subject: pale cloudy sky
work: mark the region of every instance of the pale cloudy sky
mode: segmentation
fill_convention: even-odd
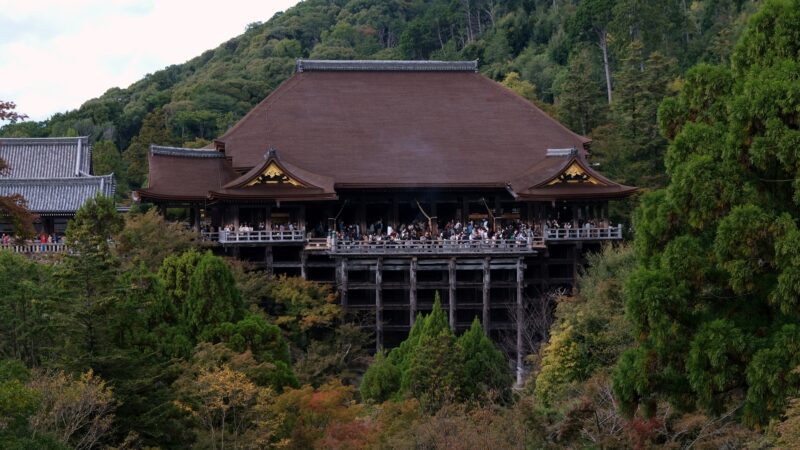
[[[0,100],[16,101],[18,111],[28,114],[33,120],[43,120],[57,112],[78,108],[84,101],[98,96],[113,86],[126,87],[143,76],[171,64],[181,63],[242,33],[248,23],[269,20],[276,12],[285,10],[299,1],[295,0],[220,0],[0,0]]]

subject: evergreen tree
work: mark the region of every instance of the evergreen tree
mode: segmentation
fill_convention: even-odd
[[[183,310],[183,319],[190,332],[202,340],[210,333],[213,333],[213,326],[221,323],[237,321],[241,319],[244,311],[241,297],[232,274],[230,270],[222,259],[214,255],[209,251],[201,257],[189,280],[189,285]]]
[[[127,172],[127,168],[120,152],[112,140],[103,140],[92,144],[92,169],[94,174],[99,175],[113,174],[116,185],[116,197],[121,200],[126,198],[129,191]]]
[[[463,372],[461,376],[463,383],[464,395],[468,398],[476,399],[489,398],[509,403],[511,399],[511,386],[513,381],[510,372],[507,358],[484,332],[477,317],[473,321],[469,330],[459,337],[456,342],[456,346],[459,358],[463,363]]]
[[[127,164],[129,182],[132,189],[136,189],[145,185],[146,177],[148,173],[148,155],[150,144],[161,145],[170,145],[173,141],[171,133],[167,126],[167,122],[165,114],[161,108],[157,108],[145,116],[138,134],[131,142],[130,146],[126,149],[123,155],[124,159]]]
[[[118,262],[110,250],[110,240],[122,227],[123,221],[117,212],[112,199],[98,194],[95,198],[88,200],[78,211],[68,225],[65,239],[71,251],[65,255],[63,262],[58,268],[56,273],[59,285],[66,294],[61,307],[62,313],[59,319],[64,329],[65,345],[69,350],[63,354],[68,364],[75,364],[79,367],[92,367],[96,357],[104,353],[104,347],[108,345],[109,331],[108,313],[116,298],[114,287],[117,274]]]
[[[770,0],[753,16],[734,52],[730,67],[701,65],[691,70],[679,95],[662,103],[658,116],[663,133],[671,140],[665,162],[672,182],[666,189],[646,195],[635,216],[637,265],[626,286],[626,314],[633,324],[639,345],[622,355],[615,374],[615,390],[622,405],[630,412],[639,404],[649,413],[658,398],[666,398],[681,408],[701,407],[715,413],[734,399],[732,392],[745,391],[744,421],[761,425],[783,412],[789,398],[800,393],[800,377],[795,369],[800,363],[797,300],[800,296],[800,272],[798,216],[800,161],[796,156],[800,118],[800,38],[800,3],[796,0]]]

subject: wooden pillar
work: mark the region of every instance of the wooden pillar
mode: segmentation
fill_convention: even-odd
[[[486,256],[483,263],[483,295],[482,299],[483,303],[482,318],[482,323],[485,333],[489,334],[490,328],[490,287],[491,279],[490,264],[491,258]]]
[[[468,220],[469,214],[469,203],[467,198],[463,196],[462,203],[462,216],[461,221],[465,228],[469,218]]]
[[[231,208],[231,209],[233,216],[233,220],[234,230],[238,232],[239,224],[239,206],[234,204]]]
[[[448,277],[449,285],[449,297],[448,306],[450,327],[454,332],[456,329],[456,314],[455,316],[456,308],[456,260],[454,257],[449,260],[448,270],[449,269]]]
[[[272,228],[271,217],[271,212],[272,208],[270,204],[265,207],[265,227],[268,231]]]
[[[346,310],[348,302],[347,296],[348,292],[348,269],[347,258],[341,258],[339,265],[339,280],[338,287],[339,285],[340,303],[343,310]]]
[[[305,251],[306,250],[301,249],[300,252],[300,275],[302,279],[307,279],[307,255]]]
[[[375,315],[376,347],[376,351],[382,350],[383,346],[383,310],[382,287],[382,258],[378,257],[377,261],[375,275],[375,286],[376,306]]]
[[[410,263],[410,270],[409,277],[410,275],[409,292],[409,310],[410,318],[409,322],[410,326],[413,326],[416,318],[417,312],[417,258],[412,256]]]
[[[272,275],[274,271],[273,268],[273,250],[272,245],[267,245],[265,248],[265,268],[268,275]]]
[[[523,381],[523,337],[524,315],[523,292],[523,280],[524,274],[522,258],[518,258],[516,270],[516,357],[516,382],[517,386],[521,386]]]

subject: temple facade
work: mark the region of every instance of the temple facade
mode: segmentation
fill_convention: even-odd
[[[456,331],[465,330],[476,316],[496,340],[521,348],[523,316],[553,287],[571,287],[585,252],[622,237],[624,226],[608,221],[608,202],[634,194],[636,188],[615,183],[596,171],[588,159],[589,139],[576,134],[510,90],[478,73],[476,62],[391,61],[297,61],[296,73],[206,149],[187,149],[152,145],[149,154],[149,185],[135,193],[135,199],[171,211],[182,207],[188,225],[197,229],[221,252],[257,263],[270,273],[296,275],[335,286],[345,311],[374,327],[377,348],[401,343],[418,313],[430,311],[437,291]]]

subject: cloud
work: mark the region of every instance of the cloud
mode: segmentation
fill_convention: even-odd
[[[98,96],[111,87],[126,87],[145,75],[172,64],[181,63],[243,32],[248,23],[268,20],[277,12],[296,4],[298,0],[271,0],[267,1],[227,0],[221,2],[166,0],[151,1],[133,0],[0,0],[0,100],[16,101],[18,111],[26,113],[34,120],[42,120],[57,112],[78,108],[84,101]]]

